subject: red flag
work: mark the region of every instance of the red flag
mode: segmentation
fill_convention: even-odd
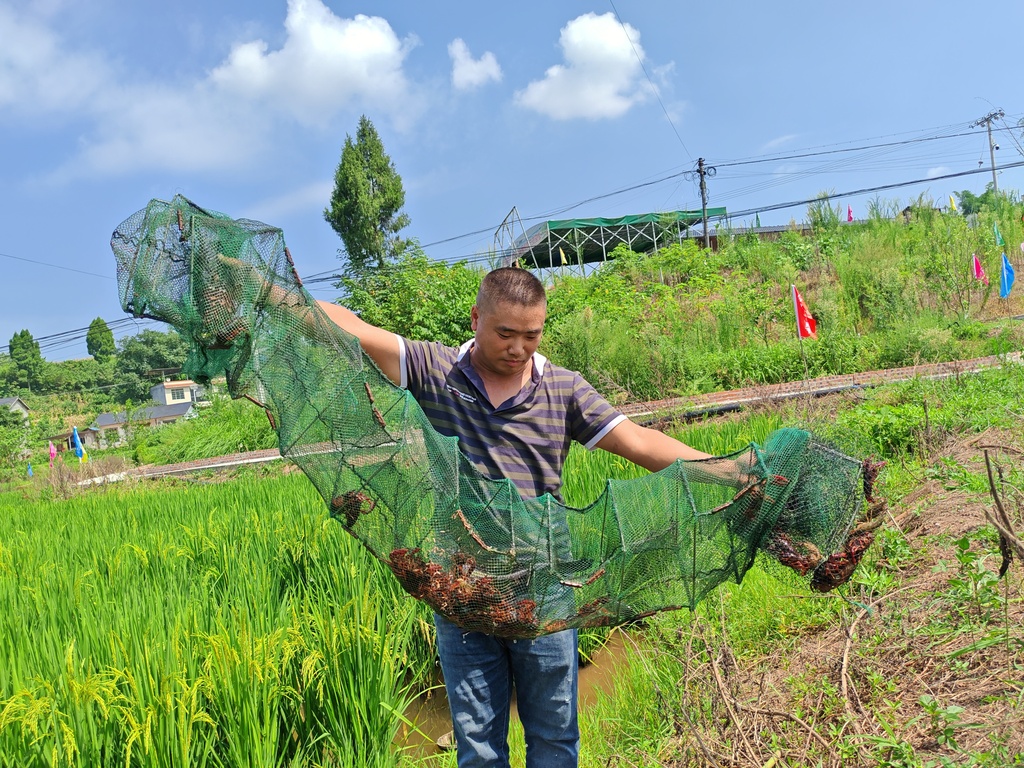
[[[848,209],[847,220],[849,222],[853,222],[854,220],[852,209],[852,205],[848,205]]]
[[[798,338],[817,338],[816,329],[816,322],[814,318],[808,310],[800,294],[795,285],[791,285],[793,297],[798,333]]]
[[[981,280],[986,286],[989,285],[989,281],[977,255],[973,253],[973,277],[978,280]]]

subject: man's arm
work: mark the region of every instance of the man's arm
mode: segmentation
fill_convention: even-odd
[[[695,460],[711,458],[710,454],[703,453],[659,431],[644,427],[626,419],[618,424],[595,445],[597,447],[623,457],[653,472],[660,470],[672,464],[676,459]]]
[[[398,385],[401,380],[399,339],[396,334],[368,324],[348,309],[339,305],[323,301],[317,301],[318,305],[332,322],[358,339],[362,348],[388,378]]]
[[[358,339],[363,350],[395,385],[401,383],[401,356],[398,335],[367,323],[345,307],[324,301],[316,301],[319,307],[332,322]],[[218,259],[230,277],[224,291],[237,302],[245,285],[260,285],[265,292],[262,303],[269,308],[277,308],[286,312],[300,312],[302,325],[308,331],[313,331],[315,327],[313,315],[309,313],[304,301],[296,296],[283,286],[267,283],[265,277],[251,265],[242,260],[218,254]]]

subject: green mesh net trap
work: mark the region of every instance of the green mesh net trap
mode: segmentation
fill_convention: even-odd
[[[406,591],[463,628],[509,637],[530,637],[570,627],[616,625],[668,609],[693,606],[726,579],[739,582],[758,556],[789,567],[822,592],[847,581],[873,535],[858,519],[864,513],[877,465],[852,459],[800,429],[783,429],[733,455],[676,464],[637,480],[608,481],[599,498],[582,510],[566,506],[550,495],[524,499],[510,480],[485,478],[460,452],[457,439],[436,433],[411,395],[390,382],[363,352],[356,338],[334,325],[303,288],[279,229],[205,210],[179,196],[169,203],[155,200],[121,224],[112,235],[122,307],[129,312],[169,323],[190,343],[186,372],[200,381],[225,374],[231,396],[249,398],[265,410],[278,435],[281,453],[300,467],[322,495],[332,516],[392,570]],[[739,485],[721,480],[736,463],[752,470]]]

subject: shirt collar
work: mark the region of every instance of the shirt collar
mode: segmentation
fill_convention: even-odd
[[[547,359],[546,357],[538,352],[535,352],[532,357],[533,365],[531,376],[534,380],[539,379],[543,374]],[[461,363],[465,357],[466,364],[469,364],[469,353],[474,343],[474,339],[469,339],[460,346],[457,355],[457,362]]]

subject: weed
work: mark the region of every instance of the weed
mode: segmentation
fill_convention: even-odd
[[[992,619],[993,612],[1002,607],[1003,599],[998,588],[999,578],[997,574],[986,567],[987,554],[981,554],[973,549],[969,536],[964,536],[956,540],[954,553],[959,565],[958,575],[949,580],[950,594],[955,603],[962,604],[966,602],[973,606],[977,620],[981,623],[986,623]]]
[[[943,707],[935,697],[926,694],[920,697],[919,702],[928,718],[930,731],[940,746],[947,746],[955,750],[959,748],[955,736],[955,730],[962,725],[961,720],[961,714],[965,711],[964,707],[957,705],[950,705]]]

